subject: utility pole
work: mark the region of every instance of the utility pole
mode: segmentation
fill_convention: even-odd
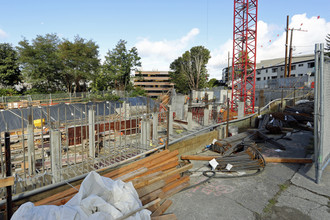
[[[290,44],[289,59],[288,75],[289,78],[291,76],[291,72],[292,58],[292,53],[293,49],[292,45],[293,35],[293,31],[300,31],[307,32],[307,30],[297,29],[291,28]]]
[[[230,74],[229,70],[230,66],[230,53],[228,50],[228,63],[227,76],[227,82],[229,82],[229,74]],[[228,96],[228,91],[227,94]]]
[[[290,42],[289,58],[289,62],[288,73],[288,77],[292,76],[291,75],[291,71],[292,57],[292,48],[293,50],[292,45],[293,31],[294,30],[292,27],[291,31]]]
[[[287,55],[288,43],[288,39],[289,23],[289,15],[287,15],[286,31],[286,36],[285,51],[285,64],[284,73],[284,77],[287,77]]]

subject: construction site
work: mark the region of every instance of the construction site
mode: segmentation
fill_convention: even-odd
[[[178,94],[171,86],[166,93],[157,93],[157,99],[149,97],[128,97],[124,95],[117,101],[105,100],[106,93],[101,94],[102,98],[96,98],[90,93],[68,93],[39,96],[2,97],[0,105],[0,219],[151,219],[155,220],[184,219],[330,219],[330,149],[328,131],[330,127],[330,113],[326,110],[330,105],[330,58],[324,55],[324,44],[316,44],[314,54],[315,70],[313,86],[287,83],[290,79],[290,58],[285,58],[285,78],[269,81],[268,88],[256,88],[256,45],[258,1],[254,0],[234,1],[233,56],[230,71],[230,84],[225,87],[190,91],[189,95]]]

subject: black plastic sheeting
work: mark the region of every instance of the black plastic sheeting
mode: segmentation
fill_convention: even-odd
[[[32,110],[32,120],[41,119],[45,119],[45,123],[47,123],[48,117],[48,111],[49,113],[49,122],[59,122],[72,121],[76,120],[77,122],[83,120],[86,122],[86,117],[88,117],[88,109],[95,109],[95,116],[101,116],[105,115],[114,114],[117,107],[118,108],[123,107],[123,102],[125,101],[130,104],[130,106],[147,106],[147,99],[150,100],[149,104],[151,109],[155,106],[155,101],[149,98],[145,97],[131,97],[129,98],[121,98],[120,101],[89,102],[84,104],[80,103],[68,104],[59,104],[51,106],[44,106],[27,108],[2,110],[0,113],[0,132],[22,129],[22,122],[25,129],[27,127],[28,119],[28,115],[31,115]],[[124,111],[124,108],[121,110]]]

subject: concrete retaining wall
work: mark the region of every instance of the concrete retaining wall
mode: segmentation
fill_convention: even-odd
[[[184,139],[174,143],[169,142],[169,150],[173,151],[177,149],[180,155],[189,154],[193,154],[199,152],[207,145],[211,144],[214,139],[219,139],[219,131],[216,129],[220,129],[224,126],[226,126],[226,122],[225,122],[214,125],[212,125],[206,128],[200,133],[198,133],[192,136],[191,135]],[[229,122],[229,126],[236,126],[240,129],[254,127],[255,125],[256,119],[259,115],[259,112],[246,116],[241,119],[232,120]],[[283,105],[281,109],[281,99],[276,99],[268,104],[260,110],[260,115],[266,114],[279,111],[285,108],[288,100],[283,100]]]

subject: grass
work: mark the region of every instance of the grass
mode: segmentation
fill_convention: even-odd
[[[290,185],[291,183],[288,181],[284,182],[286,183],[280,184],[278,185],[279,189],[279,190],[274,196],[274,197],[269,200],[268,199],[268,204],[266,206],[263,210],[264,213],[270,213],[272,209],[273,206],[277,203],[278,199],[282,192],[286,190]]]

